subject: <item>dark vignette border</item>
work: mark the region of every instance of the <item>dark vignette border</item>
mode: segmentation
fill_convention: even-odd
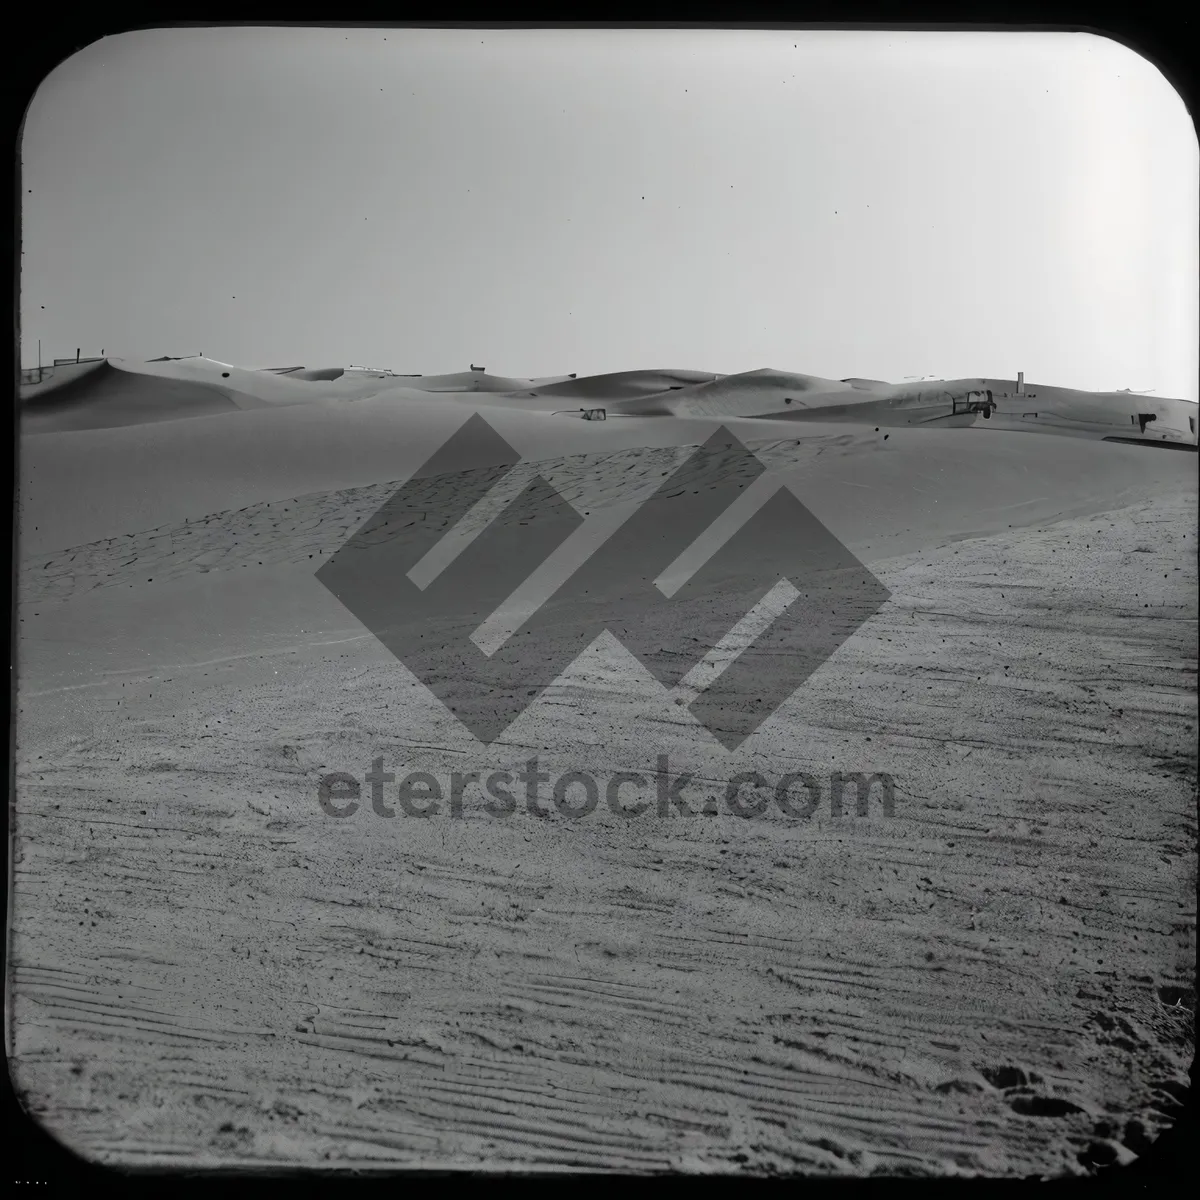
[[[12,288],[4,294],[11,307],[11,336],[3,351],[13,398],[6,430],[12,440],[0,459],[0,485],[14,501],[6,540],[10,662],[15,648],[17,382],[19,368],[20,142],[25,112],[42,81],[62,60],[103,37],[143,28],[240,24],[386,27],[761,28],[792,28],[1003,31],[1028,30],[1090,31],[1122,43],[1154,64],[1177,91],[1197,124],[1196,56],[1186,48],[1196,38],[1197,22],[1186,17],[1184,6],[1092,0],[985,0],[971,4],[851,0],[835,3],[683,3],[642,6],[616,4],[585,6],[514,5],[503,12],[483,5],[442,8],[343,3],[337,6],[339,20],[312,5],[263,2],[252,5],[150,5],[103,3],[71,11],[40,6],[27,12],[25,29],[9,24],[2,86],[5,147],[14,169],[0,215],[13,236],[2,244]],[[125,1194],[158,1193],[163,1188],[210,1191],[243,1180],[260,1189],[267,1176],[289,1191],[370,1185],[395,1189],[395,1175],[451,1176],[451,1172],[390,1172],[388,1177],[273,1170],[254,1176],[234,1172],[122,1173],[86,1162],[57,1142],[26,1112],[6,1070],[2,1078],[5,1148],[1,1154],[13,1187],[48,1194],[67,1185],[113,1187]],[[1153,1152],[1124,1170],[1108,1171],[1088,1180],[1055,1180],[1056,1187],[1116,1193],[1195,1176],[1195,1063],[1192,1087],[1172,1129],[1161,1136]],[[8,795],[13,793],[14,682],[4,692],[8,732]],[[881,1181],[848,1182],[808,1179],[804,1186],[845,1190],[878,1186]],[[578,1176],[521,1176],[500,1176],[522,1186]],[[11,853],[5,852],[5,941],[7,945]],[[970,1188],[1020,1186],[1021,1180],[971,1180]],[[920,1180],[921,1189],[953,1187],[960,1181]],[[7,952],[5,958],[5,1027],[7,1031]],[[1185,1140],[1192,1142],[1185,1162]]]

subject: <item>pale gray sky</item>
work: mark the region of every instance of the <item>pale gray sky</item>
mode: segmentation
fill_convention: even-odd
[[[1200,189],[1200,150],[1183,101],[1153,66],[1119,44],[1089,34],[486,30],[164,29],[105,38],[60,65],[42,85],[27,114],[23,148],[22,361],[87,352],[142,357],[199,353],[245,366],[364,364],[429,374],[480,366],[518,376],[669,366],[729,373],[766,366],[831,377],[996,376],[1095,389],[1130,387],[1196,400]]]

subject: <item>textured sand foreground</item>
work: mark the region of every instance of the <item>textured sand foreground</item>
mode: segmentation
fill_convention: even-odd
[[[316,564],[388,494],[384,485],[337,497],[323,493],[47,554],[21,570],[14,900],[10,992],[11,1068],[46,1128],[89,1157],[116,1164],[397,1165],[1018,1174],[1076,1172],[1144,1150],[1181,1096],[1195,1038],[1196,487],[1172,464],[1168,483],[1109,510],[1012,530],[979,500],[956,534],[910,544],[912,507],[876,535],[874,509],[847,510],[845,537],[892,593],[891,601],[734,754],[726,751],[613,640],[604,636],[489,749],[478,745],[311,577]],[[813,816],[641,815],[487,815],[478,789],[465,792],[462,816],[329,818],[318,805],[318,779],[338,770],[362,777],[377,756],[394,774],[516,770],[535,754],[545,772],[653,772],[663,751],[695,811],[739,772],[889,772],[896,780],[895,816],[832,816],[827,795]],[[555,482],[603,505],[614,468],[562,461]],[[1097,446],[1113,469],[1148,450]]]

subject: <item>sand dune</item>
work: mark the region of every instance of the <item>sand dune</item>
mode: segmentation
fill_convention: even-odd
[[[863,562],[940,549],[964,540],[1145,503],[1160,494],[1186,493],[1193,480],[1192,464],[1179,455],[1162,460],[1133,447],[1044,442],[1011,435],[964,440],[952,431],[931,431],[888,439],[826,427],[811,439],[775,439],[754,445],[757,459]],[[112,528],[109,536],[54,549],[30,537],[20,572],[21,595],[31,603],[82,595],[98,588],[137,587],[149,578],[164,582],[216,567],[223,571],[321,562],[378,509],[402,481],[398,476],[355,487],[300,489],[319,482],[316,474],[285,489],[285,498],[214,510],[181,494],[172,505],[126,511],[126,527]],[[651,499],[663,477],[691,453],[694,446],[666,444],[534,458],[515,468],[505,487],[514,493],[541,477],[579,514],[635,507]],[[490,428],[470,420],[456,431],[452,453],[421,467],[419,535],[443,527],[458,495],[497,462]],[[726,484],[741,480],[715,454],[707,475]],[[672,505],[664,502],[657,510],[669,525]],[[47,520],[52,497],[37,518]],[[518,522],[554,520],[547,514]],[[519,519],[508,513],[499,524]]]
[[[1039,432],[1090,438],[1121,437],[1194,446],[1195,406],[1182,402],[1031,386],[1019,397],[1012,381],[976,379],[898,385],[883,392],[844,382],[765,369],[723,377],[680,371],[630,372],[548,383],[494,378],[478,373],[412,378],[354,371],[308,380],[194,359],[141,364],[115,360],[65,369],[57,385],[24,389],[21,488],[23,542],[31,549],[54,549],[269,500],[402,478],[474,410],[484,411],[521,452],[535,458],[646,445],[699,444],[720,420],[746,442],[763,443],[795,431],[806,440],[822,439],[838,428],[893,431],[886,448],[894,455],[934,452],[934,443],[899,442],[896,431],[906,426],[969,436]],[[1056,494],[1054,462],[1073,458],[1058,436],[1020,446],[1029,467]],[[607,405],[614,420],[596,424],[548,414],[572,402]],[[989,420],[978,413],[953,414],[955,399],[990,394],[996,405]],[[953,438],[935,453],[957,458],[990,452]],[[476,393],[442,389],[477,377],[487,390]],[[1151,410],[1158,415],[1143,431],[1132,417]],[[82,487],[90,502],[78,505],[65,498]]]
[[[1197,439],[1197,406],[1187,401],[1134,395],[1122,392],[1096,393],[1032,384],[1019,394],[1014,381],[980,378],[916,383],[894,387],[865,404],[829,403],[817,412],[796,407],[786,413],[769,413],[793,421],[872,423],[891,428],[910,425],[976,425],[981,428],[1013,430],[1196,447]],[[967,410],[971,402],[994,401],[990,416]],[[1138,420],[1149,414],[1151,421]]]
[[[379,384],[358,382],[353,389],[340,388],[334,393],[320,394],[289,375],[250,370],[204,358],[144,362],[114,358],[86,364],[65,364],[49,369],[45,381],[20,387],[21,431],[26,434],[115,427],[196,417],[239,410],[308,403],[353,391],[360,394],[379,389]]]
[[[648,415],[678,415],[698,417],[753,416],[768,416],[787,413],[794,405],[815,409],[838,403],[854,403],[861,399],[859,390],[844,382],[768,369],[758,370],[720,377],[675,390],[617,405],[618,411]]]
[[[761,370],[726,377],[659,370],[554,382],[467,375],[408,378],[359,369],[252,371],[198,360],[82,365],[22,397],[8,1062],[20,1094],[54,1135],[86,1157],[119,1166],[460,1167],[1036,1176],[1081,1173],[1098,1152],[1126,1162],[1171,1121],[1195,1042],[1196,458],[1102,440],[1153,409],[1144,437],[1183,437],[1196,406],[973,380],[895,386]],[[807,643],[774,625],[720,676],[721,736],[696,720],[712,693],[680,673],[697,655],[697,631],[725,630],[791,562],[793,524],[745,527],[671,604],[644,601],[699,512],[702,523],[761,484],[788,490],[870,570],[891,595],[799,688],[792,672]],[[428,772],[441,781],[519,770],[534,756],[547,775],[643,773],[652,806],[637,820],[601,807],[586,821],[547,806],[496,820],[470,783],[459,815],[384,818],[366,788],[354,819],[332,819],[318,805],[327,772]],[[468,639],[529,551],[609,536],[578,592],[553,589],[502,651],[520,674],[496,676]],[[427,690],[316,574],[388,502],[365,594],[389,628],[419,633]],[[452,530],[478,533],[446,586],[470,603],[395,611],[406,568]],[[745,818],[715,805],[731,779],[755,772],[767,788],[795,771],[823,781],[818,809]],[[831,779],[838,772],[885,772],[895,780],[895,812],[833,809]],[[493,708],[512,723],[485,747],[455,713]],[[718,437],[684,487],[674,472],[722,427],[756,452],[752,462]],[[993,416],[952,416],[955,395],[992,390]],[[684,777],[683,811],[654,807],[654,789]],[[604,423],[549,415],[572,405],[608,407]],[[497,514],[463,507],[494,488],[509,503]],[[509,473],[494,430],[523,457]],[[816,609],[797,593],[799,628]]]
[[[856,378],[851,377],[840,381],[860,390],[875,391],[886,391],[895,386],[885,381],[870,379]]]
[[[542,462],[566,454],[610,454],[640,447],[697,445],[716,427],[713,418],[638,416],[594,424],[500,405],[472,406],[465,397],[429,395],[409,389],[392,389],[352,404],[287,406],[116,428],[42,434],[23,441],[20,484],[22,552],[39,553],[259,503],[404,479],[476,411],[486,412],[488,420],[524,457]],[[953,478],[957,490],[936,491],[942,505],[925,507],[941,521],[971,521],[975,481],[992,480],[996,463],[1004,476],[978,504],[1045,514],[1082,491],[1102,505],[1126,487],[1194,471],[1194,461],[1163,463],[1135,447],[1080,445],[1074,440],[937,428],[893,430],[887,440],[870,425],[805,424],[798,452],[819,462],[818,479],[827,471],[839,507],[859,508],[869,497],[877,509],[903,515]],[[748,445],[794,440],[800,428],[791,422],[729,417],[720,421]],[[461,470],[487,465],[487,450],[455,465]],[[911,524],[919,526],[930,517],[914,513]]]
[[[421,394],[463,398],[489,397],[490,404],[550,413],[559,408],[598,406],[610,409],[613,415],[704,419],[761,418],[859,424],[892,428],[915,425],[967,426],[1196,446],[1196,405],[1178,400],[1030,385],[1020,394],[1014,381],[980,378],[898,384],[855,378],[835,380],[765,368],[726,376],[683,370],[630,371],[589,377],[509,378],[474,370],[436,376],[402,376],[364,369],[287,367],[253,371],[199,357],[141,363],[120,359],[57,366],[42,381],[20,387],[22,433],[35,434],[141,424],[255,408],[338,403],[388,396],[397,404]],[[985,399],[987,412],[972,411]]]
[[[524,392],[536,387],[553,386],[569,381],[569,376],[548,377],[544,379],[522,379],[494,376],[482,371],[469,371],[436,376],[420,376],[406,380],[406,385],[422,391],[434,393],[452,393],[469,394],[478,392],[497,393]]]
[[[676,387],[687,387],[717,379],[715,375],[696,371],[676,370],[645,370],[620,372],[573,379],[551,384],[543,384],[537,388],[540,395],[594,402],[598,404],[606,401],[612,403],[623,400],[656,395]]]
[[[880,381],[852,380],[835,381],[765,369],[717,378],[716,380],[613,405],[617,411],[644,415],[710,417],[734,416],[775,419],[822,424],[831,422],[892,428],[919,425],[950,427],[971,426],[1193,447],[1197,444],[1196,405],[1185,401],[1117,393],[1091,393],[1065,388],[1030,385],[1020,394],[1014,381],[980,378],[891,385]]]
[[[503,738],[484,748],[315,579],[316,568],[471,411],[469,400],[407,391],[339,407],[299,406],[27,438],[21,472],[61,472],[21,517],[81,530],[98,507],[114,534],[20,563],[10,1007],[12,1077],[43,1124],[83,1156],[119,1166],[457,1167],[1021,1176],[1075,1174],[1098,1144],[1124,1162],[1173,1120],[1194,1043],[1196,491],[1194,459],[1099,441],[929,426],[894,430],[729,418],[728,425],[769,434],[757,457],[865,560],[891,593],[888,603],[735,751],[728,751],[612,636],[600,636],[561,675],[546,666],[585,644],[576,604],[551,600],[525,665],[536,696]],[[472,784],[459,817],[377,817],[368,795],[353,819],[331,820],[317,806],[317,780],[327,771],[462,774],[518,770],[535,754],[544,772],[652,772],[664,750],[692,816],[572,819],[552,807],[493,820]],[[489,406],[486,418],[532,457],[517,485],[541,473],[581,515],[639,502],[661,482],[714,421],[639,416],[596,425]],[[889,772],[897,781],[896,815],[817,812],[748,819],[700,808],[736,774],[806,772],[828,783],[832,770]],[[437,537],[495,455],[476,437],[422,480],[396,544]],[[751,656],[741,703],[786,686],[785,655]],[[448,661],[448,703],[476,693],[480,679],[458,659]],[[541,513],[515,506],[499,519],[504,537],[538,530]],[[683,604],[665,646],[689,645],[693,609]],[[717,454],[701,490],[738,483]],[[279,499],[251,504],[237,487],[275,489]],[[753,584],[724,581],[748,605]]]
[[[77,362],[57,363],[40,368],[41,374],[30,382],[25,382],[23,373],[22,381],[19,388],[19,396],[22,402],[32,402],[72,383],[76,383],[92,373],[100,371],[108,365],[108,360],[104,358],[94,358]],[[29,369],[29,375],[35,375],[34,369]]]
[[[340,367],[307,369],[302,367],[281,369],[275,372],[291,379],[315,382],[328,382],[340,379],[345,375],[345,368]]]
[[[1177,443],[1196,447],[1199,427],[1196,404],[1176,399],[1133,395],[1127,392],[1092,393],[1071,389],[1038,385],[1030,385],[1024,395],[1017,395],[1009,381],[984,381],[986,386],[995,388],[999,405],[990,422],[996,429],[1007,428],[1153,443]],[[1143,425],[1140,418],[1146,414],[1153,419]]]
[[[199,381],[183,377],[169,378],[154,370],[126,370],[106,360],[78,370],[64,371],[60,368],[41,385],[22,390],[21,431],[28,434],[74,429],[91,429],[179,419],[260,406],[262,402],[244,395],[236,398],[232,388],[223,387],[210,379]]]
[[[393,388],[373,397],[346,404],[319,403],[204,416],[191,420],[39,434],[22,440],[20,472],[21,544],[29,549],[63,547],[268,500],[405,478],[462,424],[473,410],[465,399]],[[487,406],[488,419],[522,454],[538,459],[582,451],[703,442],[712,423],[680,419],[669,421],[646,419],[592,423],[501,406]],[[755,435],[771,433],[755,424]],[[464,461],[463,468],[486,464]]]
[[[413,393],[463,395],[528,395],[534,389],[572,381],[569,376],[521,379],[493,376],[476,371],[437,376],[400,376],[387,372],[337,367],[319,368],[292,367],[251,370],[201,357],[143,362],[114,358],[47,368],[44,380],[20,386],[22,433],[31,434],[105,428],[196,417],[245,409],[342,402],[389,392],[396,401]]]

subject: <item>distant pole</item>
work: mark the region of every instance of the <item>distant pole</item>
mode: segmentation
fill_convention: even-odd
[[[77,348],[77,365],[80,360],[81,348]]]
[[[1025,390],[1024,385],[1024,376],[1023,371],[1018,371],[1017,388],[1017,392],[1019,395],[1023,395]]]

